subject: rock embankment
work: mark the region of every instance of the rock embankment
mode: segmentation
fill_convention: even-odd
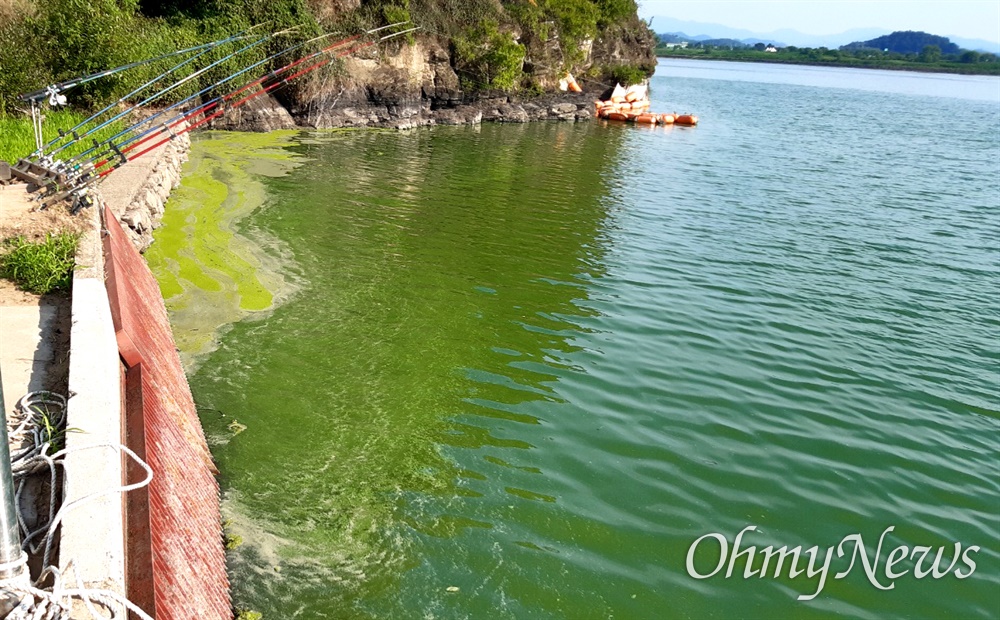
[[[107,178],[100,186],[100,192],[119,220],[124,226],[129,239],[140,252],[144,252],[153,242],[152,231],[159,226],[171,191],[179,185],[181,180],[181,167],[186,160],[190,144],[189,134],[182,134],[151,153],[149,157],[129,162]]]
[[[342,66],[333,75],[311,74],[300,83],[292,82],[288,88],[275,89],[274,94],[257,97],[212,123],[213,128],[267,132],[275,129],[375,127],[405,129],[433,125],[477,124],[483,122],[578,121],[592,118],[594,98],[613,85],[586,78],[577,79],[584,87],[584,93],[558,92],[554,84],[546,84],[546,94],[521,91],[513,94],[464,90],[445,43],[432,37],[418,39],[411,45],[398,45],[369,56],[362,53],[341,60]],[[600,52],[608,62],[646,62],[650,47],[639,41],[627,54],[616,48]]]
[[[289,110],[274,98],[261,97],[212,124],[213,128],[229,130],[258,131],[263,132],[282,129],[309,128],[321,129],[374,127],[404,129],[436,125],[455,125],[478,124],[485,122],[522,123],[537,121],[579,121],[592,119],[594,110],[593,101],[602,89],[587,93],[561,93],[522,98],[515,96],[490,96],[467,100],[459,99],[442,101],[426,98],[402,96],[394,99],[370,99],[358,98],[336,101],[316,102],[303,109],[293,108]]]

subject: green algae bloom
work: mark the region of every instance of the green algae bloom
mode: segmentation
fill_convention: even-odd
[[[183,172],[183,183],[173,192],[161,226],[154,235],[155,241],[145,256],[158,281],[172,319],[177,343],[186,366],[190,368],[194,360],[213,349],[219,329],[254,314],[270,311],[278,299],[287,296],[292,288],[281,273],[280,267],[287,252],[277,242],[258,231],[241,229],[241,220],[266,203],[267,195],[259,176],[282,176],[301,163],[301,159],[284,148],[296,133],[290,131],[265,134],[210,132],[196,137]]]

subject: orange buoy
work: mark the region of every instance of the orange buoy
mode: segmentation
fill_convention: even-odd
[[[635,92],[634,91],[630,91],[625,94],[625,100],[629,102],[633,102],[639,99],[639,95]]]
[[[614,103],[618,104],[626,102],[625,101],[625,97],[619,95],[615,95],[611,97],[611,102]]]
[[[692,126],[697,125],[698,121],[698,117],[694,115],[687,114],[676,116],[675,120],[675,124]]]
[[[672,124],[676,121],[674,115],[670,114],[658,114],[658,122],[661,124]]]
[[[651,124],[657,124],[658,120],[655,114],[643,113],[636,116],[634,120],[638,123]]]
[[[629,120],[627,115],[623,113],[619,112],[611,112],[606,115],[606,118],[610,120],[621,121],[625,121]]]

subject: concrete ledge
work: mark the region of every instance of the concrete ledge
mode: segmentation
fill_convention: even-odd
[[[119,355],[104,278],[99,213],[98,208],[90,208],[87,214],[93,220],[80,242],[73,282],[71,343],[67,421],[66,446],[70,449],[99,443],[122,444],[121,375]],[[75,572],[86,585],[113,590],[125,596],[125,542],[122,493],[113,493],[87,502],[67,512],[61,526],[59,563],[62,570],[72,560]],[[88,495],[122,486],[123,476],[122,458],[118,451],[106,447],[68,453],[65,459],[63,497],[64,505]]]

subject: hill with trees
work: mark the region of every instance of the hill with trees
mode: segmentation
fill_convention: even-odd
[[[878,37],[867,41],[855,42],[842,46],[840,50],[874,49],[886,52],[893,52],[901,54],[919,54],[928,46],[937,46],[941,54],[959,54],[961,50],[957,44],[951,42],[947,37],[939,36],[920,31],[897,31],[890,34]]]

